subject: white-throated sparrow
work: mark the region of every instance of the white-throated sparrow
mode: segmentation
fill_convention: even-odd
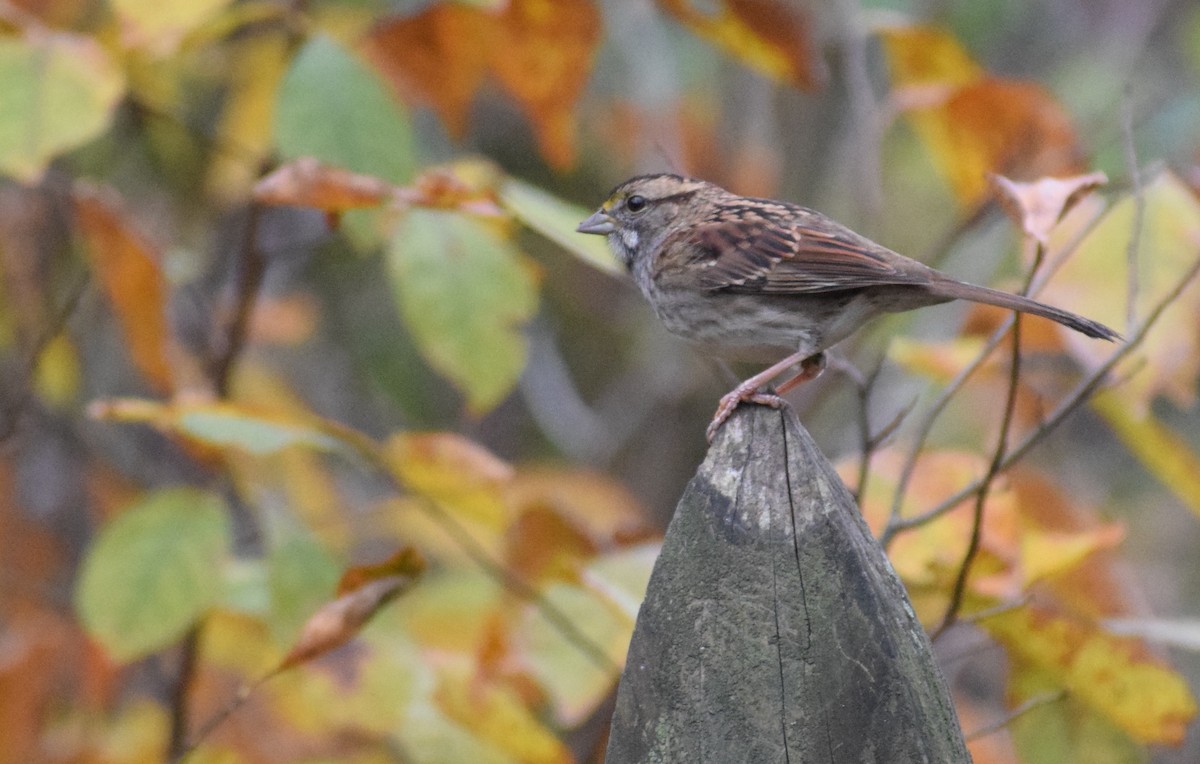
[[[580,233],[604,235],[668,330],[720,356],[745,359],[786,357],[745,381],[723,397],[708,431],[709,440],[742,400],[779,406],[780,398],[758,389],[797,362],[802,370],[780,390],[816,376],[824,367],[823,352],[881,313],[908,310],[963,299],[1045,317],[1091,337],[1114,340],[1120,335],[1102,324],[1028,298],[958,281],[871,241],[815,211],[786,202],[737,196],[709,182],[668,174],[637,176],[617,186],[600,209],[577,226]]]

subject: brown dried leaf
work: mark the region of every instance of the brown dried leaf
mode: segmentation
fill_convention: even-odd
[[[1103,172],[1094,172],[1085,175],[1062,178],[1045,177],[1029,183],[1014,181],[1001,175],[991,175],[991,181],[1001,206],[1026,235],[1043,244],[1048,244],[1051,232],[1060,220],[1085,196],[1109,180]]]
[[[75,189],[73,196],[76,219],[86,243],[86,250],[94,270],[115,311],[133,362],[155,389],[165,393],[173,388],[172,366],[169,360],[171,339],[166,316],[167,283],[161,271],[157,251],[118,211],[111,192],[81,185]]]
[[[406,576],[416,578],[424,569],[426,564],[421,554],[414,547],[402,547],[389,557],[381,562],[351,567],[344,572],[335,591],[339,597],[354,592],[372,581],[393,576]]]
[[[361,585],[347,591],[324,605],[309,618],[292,648],[273,673],[278,673],[316,658],[345,643],[355,636],[383,606],[411,587],[424,569],[424,564],[416,550],[404,549],[389,561],[369,572],[367,567],[349,570],[343,578],[344,585],[348,577],[361,579]],[[373,576],[394,561],[396,572],[378,577]]]
[[[809,19],[798,8],[778,0],[726,0],[716,3],[703,3],[702,6],[719,6],[713,11],[698,7],[694,0],[658,0],[659,6],[698,36],[721,48],[748,66],[770,77],[807,90],[815,90],[823,84],[826,73],[820,60],[814,53]]]
[[[561,169],[570,166],[575,160],[575,121],[573,108],[589,77],[592,61],[600,39],[601,23],[599,13],[590,0],[513,0],[498,19],[489,64],[501,85],[521,104],[533,123],[541,152],[550,164]]]
[[[359,174],[325,164],[312,157],[303,157],[280,167],[256,183],[253,192],[256,200],[266,204],[304,206],[336,213],[352,209],[378,206],[391,197],[393,186],[376,177]]]

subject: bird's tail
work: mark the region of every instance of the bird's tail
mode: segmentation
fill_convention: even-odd
[[[937,281],[933,286],[933,292],[951,299],[959,299],[991,305],[1047,318],[1090,337],[1112,341],[1122,339],[1120,334],[1105,325],[1070,312],[1018,295],[948,279]]]

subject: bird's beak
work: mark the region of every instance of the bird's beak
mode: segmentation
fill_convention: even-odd
[[[576,230],[580,233],[590,234],[605,235],[612,233],[615,229],[615,224],[613,220],[605,210],[601,209],[596,212],[579,224]]]

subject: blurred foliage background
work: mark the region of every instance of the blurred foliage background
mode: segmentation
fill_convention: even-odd
[[[667,334],[599,242],[572,229],[629,174],[665,170],[701,176],[741,193],[784,198],[817,208],[890,247],[971,281],[1019,290],[1030,272],[1042,298],[1118,327],[1130,342],[1107,348],[1031,319],[1021,323],[1019,385],[1011,385],[1011,339],[1003,312],[948,305],[880,321],[839,350],[858,374],[832,371],[790,396],[804,423],[843,471],[932,631],[977,762],[1186,762],[1200,759],[1197,725],[1200,468],[1200,289],[1192,284],[1200,246],[1200,7],[1182,0],[974,3],[751,0],[107,0],[0,0],[0,762],[143,762],[179,757],[216,762],[599,762],[616,679],[660,536],[680,491],[704,455],[704,427],[734,375]],[[979,553],[955,593],[976,509],[983,518]]]

